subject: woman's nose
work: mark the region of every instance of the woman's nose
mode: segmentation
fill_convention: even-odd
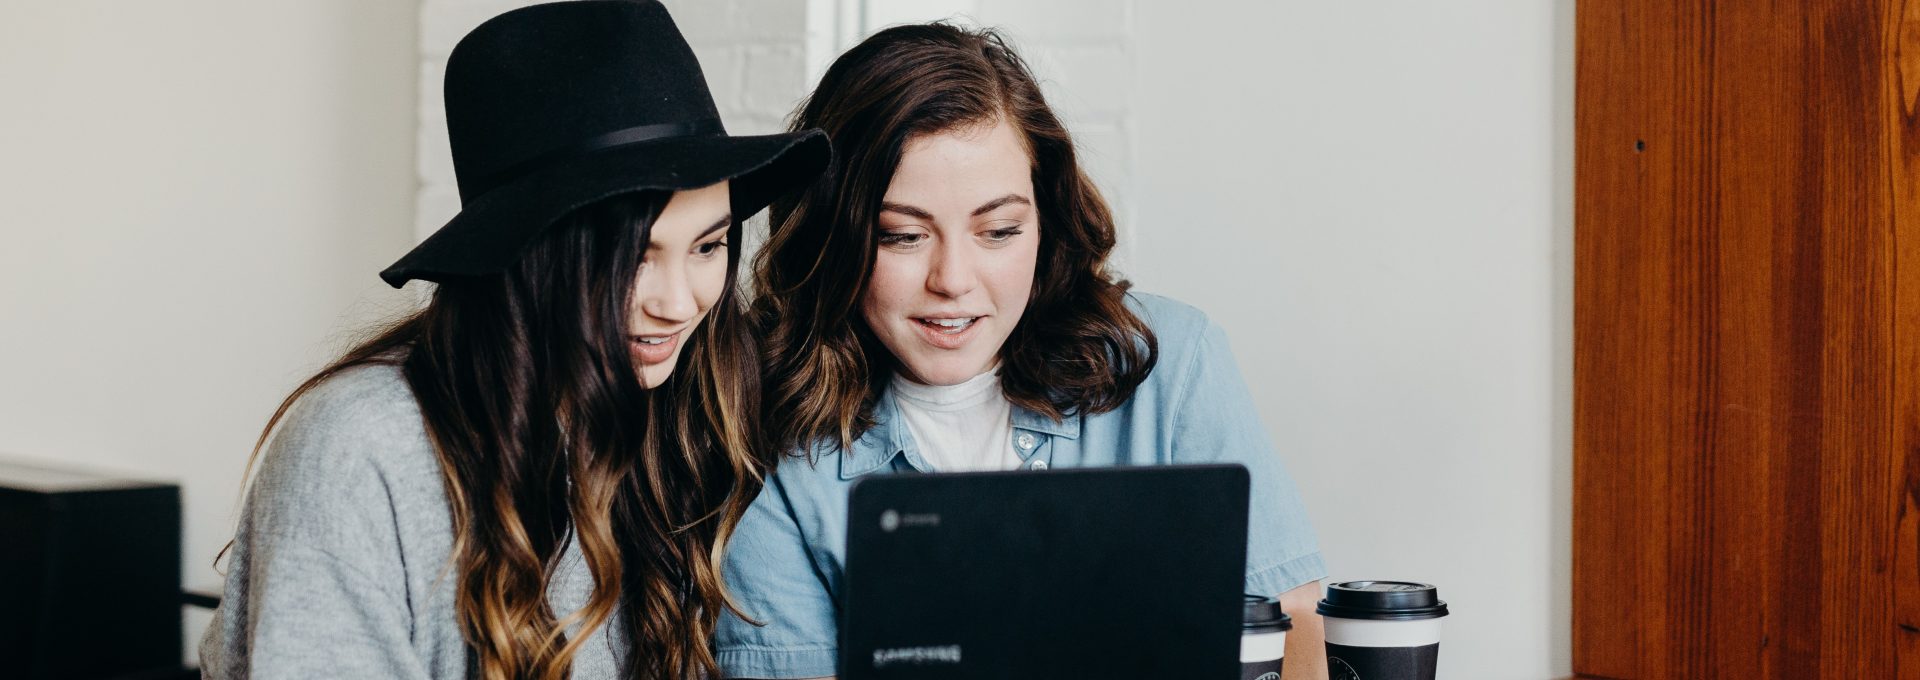
[[[691,284],[688,278],[690,273],[687,267],[675,265],[655,266],[651,262],[641,277],[641,306],[644,313],[660,321],[670,323],[682,323],[691,319],[698,311]]]
[[[960,297],[978,287],[978,273],[967,248],[954,246],[942,246],[934,253],[934,259],[928,277],[927,286],[930,291],[946,297]]]

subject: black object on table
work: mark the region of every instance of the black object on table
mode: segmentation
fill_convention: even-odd
[[[182,631],[180,489],[173,485],[0,459],[0,659],[5,659],[3,675],[27,680],[156,677],[180,670]]]
[[[1168,465],[1023,471],[865,476],[850,491],[838,678],[845,680],[1056,680],[1062,678],[1148,680],[1239,677],[1250,474],[1240,465]]]

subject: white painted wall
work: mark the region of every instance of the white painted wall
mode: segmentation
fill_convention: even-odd
[[[1228,332],[1256,398],[1313,511],[1333,580],[1383,578],[1434,581],[1453,607],[1442,648],[1442,679],[1531,680],[1569,675],[1572,91],[1572,0],[1389,0],[1361,3],[1187,1],[1136,4],[1132,148],[1134,279],[1142,286],[1204,307]]]
[[[0,6],[0,281],[0,456],[116,470],[182,483],[185,507],[184,581],[198,587],[218,584],[210,560],[229,537],[243,464],[260,428],[284,394],[343,346],[345,332],[408,303],[374,276],[409,245],[413,198],[415,2],[404,0],[175,0],[158,4],[101,0],[10,0]],[[190,650],[207,618],[189,615],[186,644]]]

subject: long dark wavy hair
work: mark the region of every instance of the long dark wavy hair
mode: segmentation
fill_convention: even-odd
[[[843,448],[872,425],[872,407],[897,361],[869,330],[859,310],[874,265],[880,205],[907,143],[914,137],[1003,121],[1019,130],[1030,157],[1041,241],[1036,275],[1027,310],[1000,350],[1001,385],[1010,402],[1054,418],[1113,410],[1126,402],[1157,361],[1157,343],[1151,329],[1123,303],[1129,283],[1116,279],[1106,266],[1116,238],[1111,211],[1080,166],[1069,133],[1046,102],[1027,65],[997,32],[936,23],[895,27],[874,34],[838,58],[791,120],[790,129],[822,128],[834,142],[836,154],[823,179],[804,192],[774,203],[770,239],[755,259],[754,317],[764,330],[767,438],[780,450],[806,451],[817,442],[836,439]]]
[[[358,345],[299,386],[280,406],[257,441],[254,454],[295,401],[328,378],[351,367],[372,364],[398,365],[415,394],[444,476],[455,536],[451,565],[459,624],[473,652],[476,678],[568,678],[573,656],[590,631],[608,623],[617,609],[627,630],[629,678],[718,677],[709,641],[722,608],[733,608],[720,580],[721,551],[772,461],[756,438],[758,385],[753,342],[733,282],[739,256],[730,247],[727,287],[700,325],[687,336],[678,367],[664,383],[647,390],[629,350],[629,302],[653,224],[669,196],[645,192],[620,196],[581,208],[546,230],[505,273],[442,283],[424,308]],[[576,541],[596,583],[586,606],[560,621],[549,608],[546,587],[568,540]],[[737,220],[730,243],[740,244]]]

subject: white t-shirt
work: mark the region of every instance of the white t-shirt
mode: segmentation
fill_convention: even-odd
[[[900,413],[915,441],[922,457],[937,472],[1008,470],[1020,468],[1022,460],[1012,445],[1011,406],[999,386],[996,368],[957,385],[933,386],[916,383],[896,373],[892,380],[892,392]]]

